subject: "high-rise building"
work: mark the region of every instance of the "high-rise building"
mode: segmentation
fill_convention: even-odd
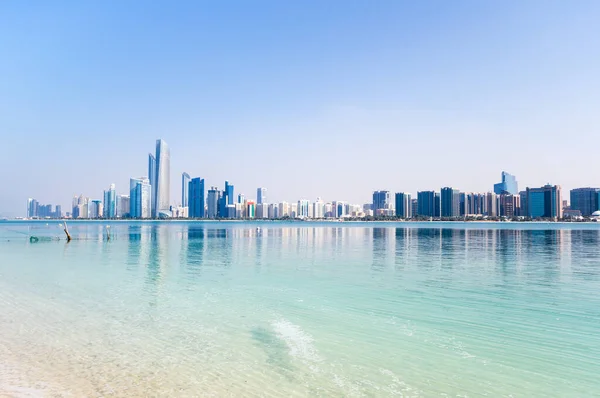
[[[442,188],[440,193],[441,209],[441,217],[456,217],[460,216],[460,192],[456,189],[448,187]]]
[[[104,191],[104,212],[103,217],[107,219],[114,218],[116,217],[116,197],[115,184],[111,184],[109,190]]]
[[[190,180],[191,182],[190,176],[188,173],[184,172],[183,174],[182,172],[182,191],[181,206],[184,207],[188,207],[189,205],[189,186]]]
[[[552,186],[548,184],[540,188],[527,188],[526,192],[527,192],[526,200],[527,204],[527,216],[531,218],[562,218],[561,191],[560,186]]]
[[[103,204],[101,200],[92,200],[88,206],[89,206],[88,211],[88,217],[94,219],[100,218],[103,217]]]
[[[584,188],[578,188],[570,190],[570,206],[571,210],[579,210],[582,216],[590,216],[594,212],[600,209],[600,188],[593,188],[588,187]]]
[[[251,201],[247,201],[246,204],[247,209],[246,210],[245,214],[246,218],[253,219],[255,218],[256,214],[256,206],[255,202]]]
[[[520,195],[514,195],[508,194],[504,194],[498,195],[499,201],[499,215],[505,217],[513,217],[519,215],[520,205]]]
[[[284,201],[285,202],[280,202],[278,208],[279,206],[279,218],[288,217],[289,217],[289,205],[288,203]]]
[[[494,193],[498,195],[502,194],[506,194],[517,195],[518,193],[518,183],[515,176],[503,171],[501,175],[501,179],[502,179],[500,183],[494,184]]]
[[[128,195],[117,195],[116,200],[116,215],[118,218],[129,217],[130,215],[130,196]]]
[[[234,185],[231,184],[227,181],[225,181],[225,188],[224,195],[227,199],[227,205],[233,205],[235,202],[234,189]]]
[[[437,212],[436,211],[436,193],[433,191],[422,191],[417,193],[418,206],[417,215],[425,217],[435,217]]]
[[[148,179],[151,186],[151,213],[153,217],[156,212],[156,191],[157,183],[156,178],[157,180],[156,173],[156,158],[153,154],[149,154],[148,169]]]
[[[39,217],[39,202],[33,198],[29,198],[28,200],[27,209],[27,218],[30,218]]]
[[[465,193],[464,215],[469,216],[480,216],[486,214],[487,209],[486,198],[486,194],[476,193]]]
[[[304,199],[298,201],[298,213],[297,217],[300,218],[309,218],[310,214],[310,201],[308,200]]]
[[[240,193],[238,196],[237,201],[237,203],[242,204],[246,202],[246,199],[244,194]]]
[[[313,218],[318,219],[324,218],[324,203],[320,197],[318,197],[316,201],[313,204]]]
[[[392,208],[390,192],[388,191],[374,191],[372,197],[373,197],[373,201],[372,209],[375,215],[386,215],[385,211],[389,210]]]
[[[258,188],[257,191],[257,204],[267,203],[267,189],[265,188]]]
[[[229,213],[228,206],[234,204],[234,186],[232,185],[226,180],[225,183],[225,188],[223,191],[222,196],[220,200],[219,207],[219,217],[224,218],[229,218]]]
[[[400,192],[395,194],[395,213],[396,217],[405,218],[412,218],[412,206],[411,195],[407,193]]]
[[[152,189],[149,178],[143,177],[138,178],[130,178],[130,218],[151,218],[152,212]]]
[[[519,192],[520,204],[519,213],[518,215],[523,217],[527,217],[528,206],[527,203],[527,191],[521,191]]]
[[[199,178],[195,178],[190,181],[189,186],[189,205],[188,214],[190,218],[205,218],[205,184],[204,179]]]
[[[216,187],[212,187],[208,190],[207,199],[207,218],[214,219],[218,217],[219,213],[218,209],[219,201],[221,198],[221,191]]]
[[[484,214],[489,217],[497,217],[498,215],[498,201],[497,196],[496,194],[492,192],[488,192],[487,194],[486,192],[486,211]]]
[[[55,218],[62,218],[62,212],[61,205],[56,205],[55,212]]]
[[[153,187],[153,191],[155,194],[155,213],[153,217],[158,218],[167,216],[168,218],[170,215],[170,151],[168,146],[164,140],[158,139],[156,142],[156,158],[155,187]]]

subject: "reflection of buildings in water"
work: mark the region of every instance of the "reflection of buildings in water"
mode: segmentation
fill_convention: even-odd
[[[141,256],[142,248],[142,231],[140,225],[129,225],[127,233],[128,240],[127,263],[128,268],[139,265]]]
[[[403,268],[410,263],[414,263],[417,259],[416,236],[416,230],[412,228],[398,227],[394,229],[394,235],[395,237],[394,242],[395,264],[397,269]]]
[[[395,244],[395,240],[388,239],[392,235],[393,229],[391,228],[386,228],[374,227],[372,230],[372,264],[371,268],[374,270],[381,271],[385,269],[387,262],[391,262],[395,253],[393,248],[390,244]]]
[[[205,245],[205,230],[203,227],[189,226],[186,231],[186,235],[184,239],[186,248],[185,257],[186,255],[186,265],[189,270],[194,270],[199,271],[204,259]]]
[[[418,253],[422,255],[427,261],[418,261],[417,264],[419,267],[430,268],[428,267],[439,265],[442,256],[441,245],[441,241],[442,237],[440,228],[417,228],[416,231],[417,244],[416,246]]]
[[[573,277],[585,279],[590,278],[596,278],[600,276],[600,230],[595,229],[591,230],[570,230],[570,247],[567,248],[571,260],[570,264]]]

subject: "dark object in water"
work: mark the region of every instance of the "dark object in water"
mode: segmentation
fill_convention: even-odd
[[[29,241],[31,242],[29,243],[47,242],[58,240],[57,238],[49,237],[42,237],[30,236]]]

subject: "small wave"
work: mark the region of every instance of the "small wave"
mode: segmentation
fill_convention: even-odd
[[[310,366],[312,371],[318,371],[316,364],[323,361],[314,345],[314,340],[312,336],[304,331],[298,326],[284,319],[282,319],[272,322],[272,326],[278,338],[285,342],[289,350],[289,354],[290,356],[299,360]]]

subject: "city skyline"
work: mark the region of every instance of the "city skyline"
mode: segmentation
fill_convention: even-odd
[[[149,154],[148,173],[150,177],[130,178],[130,195],[117,195],[114,182],[103,194],[103,202],[81,195],[73,197],[72,212],[63,216],[75,218],[136,218],[140,219],[177,218],[239,219],[250,218],[293,218],[394,217],[409,218],[418,217],[449,219],[468,216],[546,218],[561,219],[564,212],[569,217],[589,216],[600,209],[600,188],[579,188],[571,190],[569,194],[572,205],[567,207],[568,200],[563,200],[561,186],[547,184],[541,187],[528,187],[519,192],[517,177],[505,171],[501,172],[501,181],[493,184],[493,190],[485,192],[462,191],[448,186],[432,191],[418,191],[414,200],[408,192],[373,191],[371,203],[359,204],[336,200],[324,201],[319,197],[314,201],[304,199],[276,202],[268,202],[266,187],[258,187],[256,193],[256,200],[247,199],[243,193],[235,195],[235,186],[225,179],[223,191],[213,184],[207,191],[204,179],[200,177],[192,178],[186,171],[181,174],[181,205],[169,203],[168,192],[161,194],[161,187],[170,187],[170,148],[163,139],[156,139],[156,155]],[[62,217],[59,205],[53,213],[51,205],[40,205],[36,199],[28,198],[25,217]]]
[[[100,195],[113,182],[120,194],[126,194],[130,176],[147,176],[147,166],[138,160],[154,137],[162,137],[172,148],[170,199],[182,196],[177,178],[185,171],[221,188],[224,180],[233,181],[237,193],[253,196],[257,187],[267,187],[270,202],[293,198],[339,198],[356,203],[369,202],[371,191],[415,192],[447,186],[484,193],[504,168],[518,176],[520,186],[540,187],[548,182],[561,185],[564,191],[600,183],[597,173],[595,140],[600,136],[598,70],[600,66],[600,30],[595,17],[600,11],[600,3],[580,0],[567,3],[540,1],[424,3],[383,1],[372,4],[333,2],[239,4],[235,7],[183,1],[179,6],[130,2],[121,6],[109,3],[41,4],[31,8],[19,3],[2,4],[0,31],[5,43],[0,72],[0,130],[6,136],[0,149],[1,216],[22,216],[24,197],[70,207],[69,197],[76,194]],[[88,24],[88,16],[95,15],[95,23]]]

